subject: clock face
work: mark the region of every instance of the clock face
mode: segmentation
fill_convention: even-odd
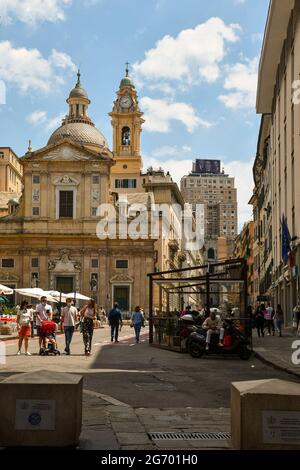
[[[132,100],[130,96],[128,95],[126,95],[121,98],[120,103],[123,108],[128,109],[132,104]]]

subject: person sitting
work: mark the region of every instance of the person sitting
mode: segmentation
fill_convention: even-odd
[[[220,320],[216,317],[216,313],[212,311],[211,313],[210,311],[210,316],[205,320],[202,326],[203,329],[206,330],[206,350],[209,350],[209,347],[211,339],[212,334],[218,334],[219,336],[219,346],[223,348],[224,329],[221,325]]]

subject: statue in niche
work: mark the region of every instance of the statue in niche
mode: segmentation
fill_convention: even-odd
[[[92,274],[90,283],[91,289],[92,292],[96,292],[98,289],[98,276],[95,272],[94,274]]]
[[[39,286],[39,282],[38,273],[32,273],[31,284],[31,288],[38,288]]]

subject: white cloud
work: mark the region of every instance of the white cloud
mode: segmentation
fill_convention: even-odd
[[[198,25],[193,29],[182,30],[177,37],[166,35],[156,43],[155,47],[146,52],[144,60],[133,65],[134,72],[138,78],[146,81],[173,80],[184,82],[189,84],[193,83],[197,83],[202,80],[209,82],[215,82],[220,74],[220,65],[226,54],[226,44],[238,41],[238,34],[240,27],[234,24],[226,25],[222,19],[214,17],[208,20],[204,23]]]
[[[34,125],[40,124],[45,122],[47,119],[47,113],[46,111],[42,111],[36,110],[26,117],[26,121],[31,124]]]
[[[235,178],[235,187],[237,188],[238,196],[238,209],[239,229],[241,230],[245,222],[252,219],[252,208],[248,205],[253,189],[253,176],[252,169],[254,161],[253,160],[245,161],[236,160],[221,164],[225,169],[225,173]],[[144,165],[145,170],[151,166],[154,168],[158,168],[162,166],[165,171],[169,171],[174,181],[180,186],[180,181],[183,176],[189,174],[192,169],[193,160],[190,159],[186,160],[181,160],[174,158],[168,159],[162,163],[159,159],[151,157],[143,157]],[[206,157],[210,159],[214,157]],[[221,158],[215,157],[217,160]]]
[[[179,157],[191,153],[192,149],[192,148],[186,145],[180,147],[175,145],[173,146],[168,145],[164,145],[156,149],[152,152],[153,157],[157,158],[161,157],[162,158],[173,156],[175,156]]]
[[[56,67],[64,69],[69,69],[76,72],[77,68],[68,54],[61,52],[60,52],[55,49],[53,49],[50,57],[49,58],[50,63],[55,67]]]
[[[195,109],[189,104],[181,102],[177,102],[161,99],[153,99],[149,97],[143,97],[141,100],[141,106],[145,113],[145,121],[144,130],[151,132],[155,132],[166,133],[170,131],[171,121],[179,121],[187,127],[188,132],[192,133],[200,126],[207,128],[212,127],[213,124],[199,117]]]
[[[38,23],[42,23],[46,21],[51,22],[65,21],[65,10],[72,2],[72,0],[0,0],[0,14],[1,18],[4,23],[10,23],[16,20],[20,21],[29,25],[35,25]]]
[[[167,95],[171,97],[175,97],[176,91],[174,87],[169,84],[165,82],[159,82],[161,83],[157,83],[149,85],[148,88],[151,91],[157,92],[161,92],[162,94]]]
[[[26,121],[30,124],[34,126],[43,126],[43,127],[46,131],[50,131],[55,129],[59,127],[64,116],[63,112],[60,115],[50,118],[47,113],[46,111],[37,110],[35,111],[34,111],[26,117]]]
[[[223,102],[227,108],[236,109],[249,108],[253,108],[255,104],[257,86],[258,68],[258,59],[257,57],[251,60],[247,60],[246,63],[238,63],[230,67],[227,67],[227,76],[225,80],[224,87],[225,89],[230,91],[230,93],[219,96],[219,100]]]
[[[57,69],[62,68],[73,72],[76,68],[70,57],[66,54],[53,50],[49,58],[45,58],[38,49],[14,48],[10,41],[0,42],[0,77],[5,83],[14,85],[23,92],[33,90],[47,92],[55,88],[56,85],[64,82],[63,76],[58,74]]]

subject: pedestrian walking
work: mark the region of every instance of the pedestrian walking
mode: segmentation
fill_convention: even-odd
[[[43,342],[43,347],[45,347],[45,340],[42,334],[41,329],[41,325],[43,321],[52,321],[53,315],[52,307],[47,303],[47,298],[46,296],[42,296],[40,302],[41,303],[36,306],[36,322],[37,334],[39,337],[39,347],[41,348]]]
[[[70,355],[70,347],[75,328],[76,323],[78,316],[78,312],[76,307],[72,305],[72,298],[66,298],[66,306],[62,310],[61,321],[60,319],[61,325],[61,331],[65,333],[65,345],[66,343],[65,349],[66,355]]]
[[[99,312],[99,318],[98,318],[100,321],[102,326],[103,325],[107,323],[107,317],[105,309],[102,307],[100,307]]]
[[[29,304],[27,307],[28,310],[31,314],[32,319],[31,322],[31,338],[35,337],[34,336],[35,317],[35,311],[33,307],[33,305]]]
[[[284,314],[280,304],[279,306],[278,304],[274,318],[275,323],[277,332],[278,332],[280,337],[282,337],[282,328],[284,325]]]
[[[299,301],[293,310],[293,325],[296,329],[297,333],[299,331],[300,323],[300,303]]]
[[[94,325],[94,320],[96,320],[96,306],[95,301],[92,299],[81,309],[80,314],[82,321],[82,329],[83,339],[85,351],[85,355],[89,356],[91,354]]]
[[[31,323],[33,318],[32,313],[28,307],[28,302],[23,301],[18,311],[17,318],[17,322],[18,330],[19,334],[18,349],[17,355],[21,355],[22,344],[24,339],[25,347],[25,354],[29,356],[31,355],[28,349],[29,342],[29,338],[31,335]]]
[[[255,323],[257,331],[258,337],[264,337],[264,328],[265,320],[264,315],[265,307],[263,303],[261,306],[257,307],[255,314]]]
[[[264,311],[265,324],[268,329],[268,336],[272,335],[271,334],[275,335],[274,319],[274,313],[270,303],[269,303],[267,307]]]
[[[135,309],[134,313],[132,314],[131,321],[135,331],[136,341],[137,345],[140,341],[140,336],[141,328],[144,327],[145,319],[144,321],[144,316],[140,307],[138,305]]]
[[[120,342],[118,340],[119,329],[120,323],[122,326],[122,318],[118,303],[115,303],[113,308],[109,313],[108,318],[109,324],[111,328],[111,342],[115,341],[116,343]]]

